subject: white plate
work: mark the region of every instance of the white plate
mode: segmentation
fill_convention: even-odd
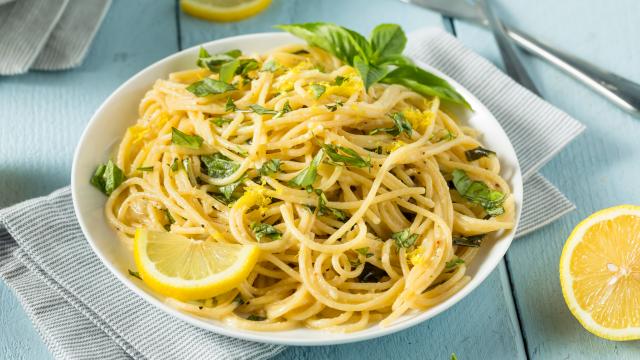
[[[346,334],[340,334],[304,328],[278,332],[257,332],[233,328],[221,322],[206,319],[179,311],[165,304],[161,296],[154,293],[141,282],[133,280],[128,274],[127,269],[134,268],[132,255],[116,237],[116,233],[108,224],[104,214],[105,196],[90,185],[89,180],[98,164],[106,161],[114,144],[122,138],[127,128],[136,122],[138,105],[145,92],[151,88],[156,79],[167,78],[169,73],[194,67],[199,47],[193,47],[170,56],[146,68],[120,86],[98,109],[90,121],[81,138],[75,153],[72,171],[72,192],[75,211],[82,229],[91,247],[104,264],[116,277],[136,294],[163,311],[191,324],[223,335],[265,343],[293,345],[328,345],[366,340],[393,333],[420,323],[444,311],[465,297],[489,275],[501,260],[513,239],[514,231],[504,232],[485,243],[467,271],[473,279],[456,294],[444,302],[426,311],[405,316],[386,328],[375,325],[365,330]],[[468,101],[475,111],[457,110],[462,121],[479,130],[484,134],[482,141],[489,148],[497,152],[502,166],[502,175],[512,188],[516,206],[516,219],[519,219],[523,195],[520,168],[513,148],[504,131],[488,110],[468,91],[451,79],[426,64],[417,63],[422,67],[448,80]],[[265,52],[275,47],[300,40],[286,33],[262,33],[222,39],[203,44],[210,53],[217,53],[236,48],[248,53]]]

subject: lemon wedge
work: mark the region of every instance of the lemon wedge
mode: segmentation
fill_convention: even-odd
[[[573,314],[587,330],[600,337],[612,340],[635,340],[640,338],[640,206],[623,205],[598,211],[577,225],[566,242],[560,260],[560,280],[565,301]]]
[[[206,241],[194,240],[180,235],[164,232],[155,232],[137,228],[134,239],[134,259],[139,272],[144,282],[151,288],[161,294],[182,300],[193,300],[210,298],[228,291],[238,286],[249,274],[256,263],[259,256],[258,246],[250,245],[224,244]]]
[[[209,20],[224,22],[237,21],[253,16],[261,12],[270,5],[271,0],[181,0],[181,7],[184,12],[193,16]]]

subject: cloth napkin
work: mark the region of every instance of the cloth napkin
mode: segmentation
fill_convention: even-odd
[[[85,56],[96,33],[112,0],[0,0],[0,75],[15,75],[25,73],[31,69],[40,70],[65,70],[80,65]]]
[[[46,344],[56,358],[145,359],[201,358],[228,359],[266,359],[282,351],[284,347],[249,342],[226,337],[193,327],[158,310],[130,291],[113,276],[93,253],[84,237],[75,217],[69,188],[64,188],[44,197],[33,199],[0,211],[0,276],[15,293]],[[573,208],[572,203],[535,171],[582,130],[582,126],[565,114],[522,88],[481,57],[464,48],[456,39],[441,31],[425,30],[410,35],[409,54],[435,66],[451,76],[469,89],[487,105],[508,132],[521,160],[526,179],[523,215],[517,235],[522,235],[552,221]]]

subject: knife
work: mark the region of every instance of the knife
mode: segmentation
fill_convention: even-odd
[[[504,25],[504,32],[513,40],[516,45],[530,53],[538,56],[581,82],[591,89],[600,94],[632,115],[640,117],[640,84],[631,81],[558,49],[537,40],[529,35],[510,26]],[[400,0],[400,1],[430,9],[446,16],[463,20],[482,26],[488,26],[488,21],[477,4],[470,3],[464,0]]]
[[[488,0],[478,0],[479,7],[488,21],[489,24],[499,48],[507,74],[523,86],[527,88],[531,91],[540,96],[540,94],[521,61],[511,39],[509,38],[504,29],[502,22],[497,18],[490,5]]]

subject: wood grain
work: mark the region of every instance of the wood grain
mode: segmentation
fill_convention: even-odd
[[[573,227],[582,219],[599,209],[625,203],[640,204],[640,189],[638,185],[640,150],[640,121],[627,114],[567,76],[542,61],[525,56],[524,60],[534,80],[545,98],[587,125],[587,131],[550,162],[541,172],[577,205],[577,210],[553,224],[513,243],[507,256],[514,285],[514,293],[522,321],[529,355],[531,359],[636,359],[640,357],[638,342],[619,343],[603,340],[585,331],[569,312],[562,298],[558,275],[558,263],[564,242]],[[524,0],[499,2],[501,13],[505,19],[539,38],[632,80],[640,82],[640,25],[640,3],[633,1],[602,2],[573,0],[560,2],[551,0],[532,2]],[[456,28],[459,38],[474,50],[494,61],[500,56],[489,32],[457,21]]]

